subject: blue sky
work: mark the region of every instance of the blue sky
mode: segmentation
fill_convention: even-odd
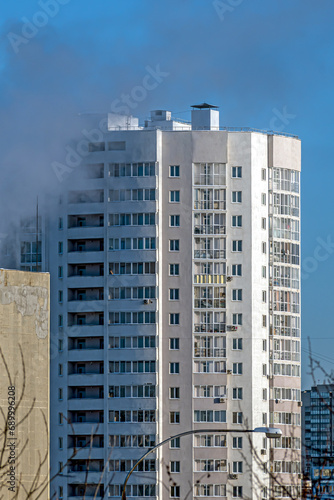
[[[2,133],[0,137],[3,181],[0,189],[1,211],[9,211],[13,199],[19,198],[21,206],[29,205],[36,184],[40,191],[54,181],[50,175],[52,160],[61,160],[70,135],[75,130],[78,113],[102,113],[110,110],[111,103],[143,82],[148,67],[159,68],[165,75],[157,88],[149,91],[141,102],[136,102],[132,112],[144,120],[152,108],[170,109],[178,118],[189,119],[189,105],[204,101],[220,106],[222,126],[248,126],[269,130],[274,123],[284,131],[298,135],[302,141],[302,226],[303,278],[302,282],[304,387],[310,386],[311,380],[308,375],[307,337],[311,337],[315,357],[328,372],[334,369],[334,338],[331,318],[334,276],[334,252],[330,242],[334,239],[332,218],[333,202],[332,186],[334,182],[332,126],[334,107],[333,88],[334,66],[333,60],[334,44],[332,25],[334,5],[332,0],[218,0],[96,0],[53,0],[42,2],[18,0],[1,5],[0,94]],[[26,21],[41,25],[31,34]],[[42,4],[54,10],[52,14],[41,14]],[[283,120],[272,121],[280,113],[287,117]],[[22,36],[28,30],[29,38]],[[316,380],[324,378],[318,373]]]

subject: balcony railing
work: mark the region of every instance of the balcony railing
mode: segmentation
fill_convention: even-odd
[[[213,323],[207,324],[195,323],[194,325],[194,329],[195,333],[224,333],[226,330],[226,324],[224,323]]]
[[[199,259],[226,259],[226,251],[224,250],[194,250],[194,258]]]
[[[194,234],[226,234],[226,228],[225,226],[213,225],[195,225],[194,228]]]

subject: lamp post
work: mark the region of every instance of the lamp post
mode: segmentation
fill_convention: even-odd
[[[126,489],[127,483],[132,473],[143,460],[150,454],[160,447],[167,443],[176,438],[180,438],[184,436],[195,434],[212,432],[212,428],[208,429],[200,429],[186,431],[169,437],[156,445],[149,450],[139,459],[128,473],[125,479],[122,490],[122,494],[121,499],[126,500]],[[214,432],[221,433],[265,433],[267,438],[276,438],[282,435],[281,429],[270,427],[258,427],[254,429],[214,429]]]

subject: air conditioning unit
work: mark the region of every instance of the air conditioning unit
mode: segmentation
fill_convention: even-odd
[[[144,301],[143,301],[145,305],[148,305],[152,303],[152,300],[148,299],[144,299]]]
[[[227,370],[226,374],[227,373],[228,374],[232,374],[232,370]]]
[[[298,401],[297,404],[300,408],[302,405],[302,401]]]
[[[230,331],[237,331],[238,327],[234,325],[227,325],[227,330]]]
[[[227,276],[226,278],[226,282],[231,282],[233,279],[233,277],[231,276]]]
[[[261,453],[260,451],[261,455],[266,455],[267,454],[267,450],[265,449],[261,449]]]
[[[233,480],[237,480],[238,478],[238,474],[229,474],[229,479]]]

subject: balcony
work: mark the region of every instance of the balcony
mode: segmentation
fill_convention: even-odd
[[[102,385],[104,382],[104,375],[99,373],[73,373],[68,375],[68,378],[69,384],[82,386],[83,385]],[[86,397],[82,397],[83,400]],[[99,399],[98,395],[96,398]]]
[[[104,356],[103,351],[103,349],[94,349],[87,348],[83,349],[73,349],[68,351],[68,361],[71,362],[75,362],[77,361],[82,362],[89,361],[87,362],[96,361],[102,361]]]
[[[195,347],[194,350],[194,357],[206,358],[211,357],[222,358],[226,358],[226,349],[224,348],[213,348]]]
[[[226,308],[226,300],[224,299],[194,299],[194,307],[197,308],[205,308],[203,309],[210,308]]]
[[[194,258],[197,259],[226,259],[226,250],[196,250],[195,248],[194,253]]]
[[[202,234],[206,235],[215,234],[226,234],[226,228],[225,226],[207,225],[195,225],[194,228],[194,233],[195,235]]]
[[[195,333],[224,333],[226,330],[226,325],[225,323],[221,323],[205,324],[195,323],[194,325],[194,329]]]
[[[195,274],[194,277],[194,284],[224,284],[225,282],[225,275],[221,275],[203,274]]]
[[[226,201],[215,201],[209,200],[211,201],[194,201],[194,209],[197,210],[226,210]]]
[[[99,399],[95,398],[73,398],[68,400],[68,410],[71,411],[93,411],[98,410],[102,411],[104,407],[104,399],[102,398]]]

